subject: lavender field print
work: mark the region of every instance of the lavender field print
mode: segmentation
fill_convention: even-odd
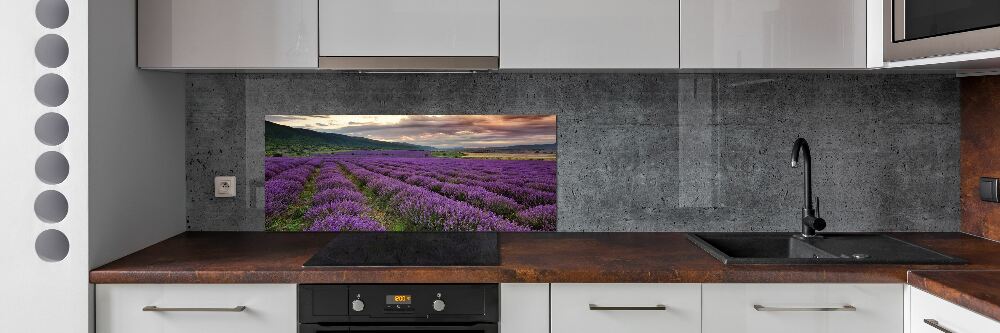
[[[439,116],[335,115],[302,116],[294,115],[270,115],[265,117],[265,228],[272,231],[555,231],[557,219],[556,192],[556,115],[443,115]]]

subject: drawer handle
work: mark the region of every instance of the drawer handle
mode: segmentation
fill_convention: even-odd
[[[242,312],[246,310],[247,306],[237,306],[230,308],[170,308],[154,306],[146,306],[142,308],[142,311],[163,312]]]
[[[942,332],[949,333],[954,333],[954,332],[940,325],[940,324],[937,320],[931,319],[924,319],[923,322],[928,325]]]
[[[589,309],[595,311],[631,311],[654,310],[665,310],[668,308],[664,305],[660,304],[652,306],[600,306],[593,304],[589,304]]]
[[[759,305],[754,305],[754,309],[757,311],[766,312],[764,311],[779,312],[806,311],[807,312],[820,312],[843,311],[855,311],[857,310],[854,306],[850,305],[845,305],[841,307],[770,307]]]

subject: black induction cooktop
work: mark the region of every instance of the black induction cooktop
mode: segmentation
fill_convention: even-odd
[[[493,232],[339,232],[328,244],[305,263],[304,267],[343,266],[497,266],[500,262],[498,243],[498,234]]]

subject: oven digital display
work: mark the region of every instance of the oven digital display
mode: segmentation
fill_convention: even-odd
[[[386,295],[386,305],[408,305],[412,303],[412,295]]]

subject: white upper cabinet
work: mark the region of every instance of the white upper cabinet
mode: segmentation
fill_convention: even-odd
[[[861,68],[881,66],[881,1],[854,0],[681,0],[681,68]],[[872,2],[872,16],[868,16],[869,6],[868,2]],[[868,43],[870,33],[872,42]]]
[[[319,0],[319,33],[320,57],[334,57],[495,57],[499,55],[499,0]]]
[[[678,53],[679,5],[677,0],[503,0],[501,4],[500,45],[501,54],[500,69],[663,69],[678,68]]]
[[[317,0],[138,0],[138,65],[142,68],[182,69],[187,68],[316,68],[318,64],[317,39]]]

